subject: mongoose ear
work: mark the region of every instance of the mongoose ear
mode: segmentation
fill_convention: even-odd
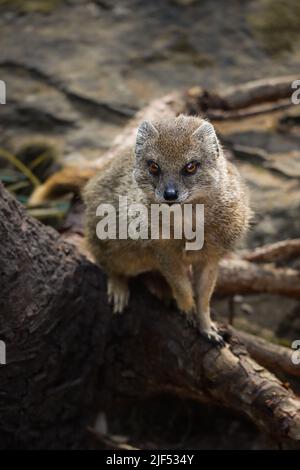
[[[158,132],[151,122],[147,121],[143,121],[140,125],[137,132],[136,143],[136,154],[138,155],[140,152],[143,146],[148,139],[152,139],[157,137],[158,136]]]
[[[202,144],[206,152],[211,155],[218,156],[220,152],[220,145],[214,128],[212,124],[208,121],[204,121],[200,127],[196,129],[192,135]]]

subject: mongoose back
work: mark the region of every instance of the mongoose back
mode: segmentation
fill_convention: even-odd
[[[181,115],[173,119],[154,122],[142,122],[137,132],[135,149],[106,165],[105,169],[90,180],[83,193],[86,209],[86,237],[89,249],[108,275],[108,295],[115,313],[121,313],[129,303],[129,279],[143,272],[152,271],[159,271],[167,281],[179,308],[192,321],[197,321],[202,334],[214,343],[222,345],[223,341],[210,317],[210,300],[216,283],[218,262],[247,230],[250,214],[247,192],[235,167],[227,161],[212,124],[201,118]],[[204,244],[201,250],[185,250],[185,239],[141,239],[109,239],[99,239],[95,230],[100,218],[96,215],[97,207],[101,204],[110,204],[119,212],[119,196],[127,196],[128,205],[138,203],[150,208],[151,204],[181,204],[204,205]]]

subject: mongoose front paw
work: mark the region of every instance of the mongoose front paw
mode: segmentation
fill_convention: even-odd
[[[204,329],[200,329],[200,331],[201,335],[205,337],[208,341],[215,345],[219,347],[223,347],[225,346],[225,342],[221,335],[219,334],[217,329],[215,325],[213,323],[212,326],[210,328]]]
[[[129,298],[129,289],[128,285],[127,280],[120,277],[109,277],[108,281],[107,290],[109,303],[113,304],[113,313],[115,314],[122,313],[125,308],[128,304]]]

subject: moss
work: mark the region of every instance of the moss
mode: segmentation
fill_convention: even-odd
[[[262,42],[266,50],[273,56],[280,55],[285,52],[292,52],[296,44],[300,37],[300,4],[299,0],[260,0],[255,14],[249,15],[248,20],[255,34]]]
[[[0,0],[0,7],[4,7],[15,10],[25,13],[37,12],[42,13],[49,13],[53,10],[60,4],[64,2],[64,0]]]

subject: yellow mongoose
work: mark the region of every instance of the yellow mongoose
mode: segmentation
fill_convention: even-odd
[[[246,231],[251,213],[249,206],[247,193],[237,170],[225,157],[212,124],[200,118],[181,115],[176,118],[155,122],[142,122],[138,130],[135,150],[112,161],[98,174],[89,181],[82,194],[86,205],[86,236],[89,249],[108,275],[108,295],[114,306],[114,312],[121,312],[126,307],[129,297],[128,282],[131,277],[147,271],[159,271],[169,284],[179,308],[191,320],[196,319],[202,334],[215,343],[223,345],[223,341],[210,318],[210,301],[216,281],[218,262],[223,255],[233,248],[236,242]],[[109,204],[119,210],[119,196],[126,196],[129,204],[138,203],[150,208],[151,204],[176,203],[181,205],[192,204],[204,204],[204,244],[201,250],[186,251],[184,239],[131,239],[99,239],[95,229],[100,217],[96,215],[97,207],[101,204]],[[192,280],[189,272],[192,265]]]

